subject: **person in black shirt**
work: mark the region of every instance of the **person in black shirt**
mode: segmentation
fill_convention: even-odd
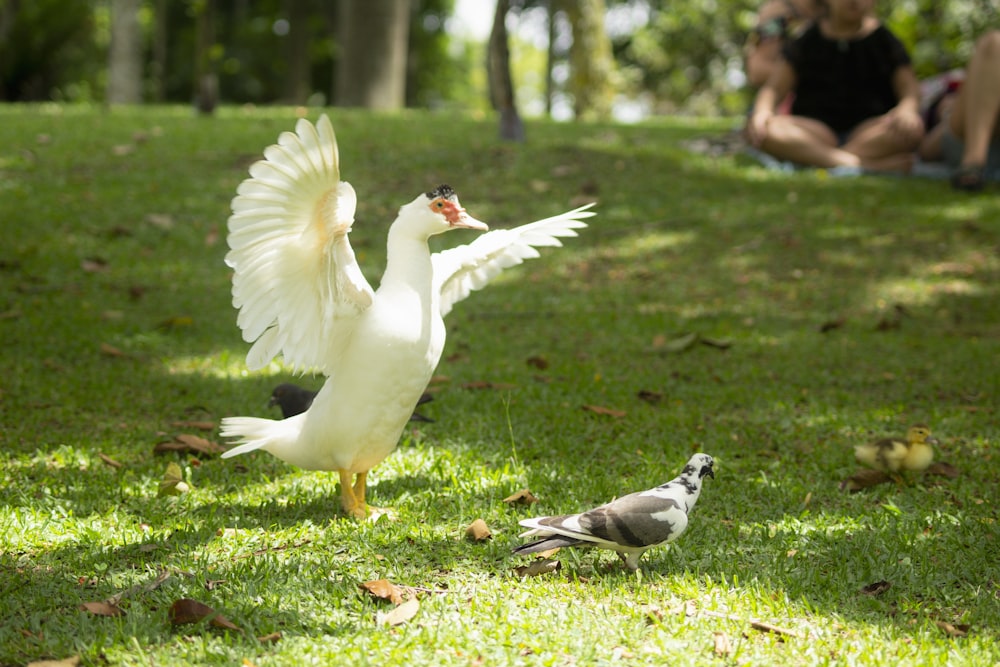
[[[827,13],[783,49],[782,58],[766,83],[759,91],[747,127],[747,134],[752,144],[777,158],[808,166],[829,168],[840,167],[882,171],[908,171],[913,164],[913,153],[923,137],[924,128],[919,109],[919,85],[905,47],[872,13],[873,0],[827,0]],[[776,105],[791,92],[795,92],[790,115],[775,114]]]

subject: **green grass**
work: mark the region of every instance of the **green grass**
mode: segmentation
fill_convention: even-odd
[[[156,443],[192,429],[177,423],[241,414],[271,415],[265,400],[284,372],[246,373],[224,259],[227,206],[248,165],[295,120],[292,109],[223,110],[216,119],[195,118],[185,109],[101,110],[0,106],[0,415],[0,666],[78,655],[86,665],[293,664],[563,665],[568,664],[997,664],[1000,660],[1000,545],[997,508],[1000,329],[1000,197],[956,195],[943,182],[889,178],[833,179],[816,172],[779,176],[738,159],[694,156],[680,142],[725,126],[668,119],[632,127],[530,123],[526,146],[500,144],[492,120],[420,113],[381,116],[334,109],[344,174],[360,195],[353,241],[370,282],[377,283],[394,208],[442,181],[454,185],[471,214],[499,228],[529,222],[595,197],[599,214],[580,237],[503,277],[453,310],[437,399],[423,411],[436,422],[414,426],[373,476],[370,500],[396,513],[362,525],[338,517],[335,478],[296,470],[265,454],[235,460],[152,453]],[[718,463],[685,534],[672,548],[649,551],[634,575],[605,552],[560,553],[561,571],[522,581],[514,573],[519,517],[574,511],[668,480],[696,449],[715,455]],[[962,474],[844,495],[837,484],[854,471],[851,446],[926,421],[942,442],[937,455]],[[375,615],[392,607],[359,590],[358,583],[379,578],[422,589],[417,616],[397,628],[378,626]],[[195,625],[171,626],[167,609],[179,598],[194,598],[219,610],[244,632]],[[193,490],[179,497],[157,497],[167,463],[180,462]],[[674,353],[669,344],[685,331],[732,341],[727,351],[700,344]],[[101,617],[78,608],[123,592],[121,617]],[[476,517],[489,523],[493,540],[475,545],[462,537]],[[541,499],[531,507],[508,507],[502,498],[527,486]],[[754,630],[754,619],[797,633],[784,636]],[[585,404],[626,412],[618,419],[582,410]],[[860,592],[878,580],[892,583],[880,596]],[[950,637],[938,623],[967,628],[967,637]],[[507,388],[474,390],[461,385],[484,380]],[[731,645],[727,656],[714,651],[719,632]],[[166,570],[171,576],[151,590],[140,588]]]

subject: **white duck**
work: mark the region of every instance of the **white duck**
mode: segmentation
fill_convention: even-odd
[[[249,369],[261,369],[280,353],[287,364],[300,369],[317,368],[328,377],[307,412],[282,420],[242,417],[223,418],[221,433],[242,443],[222,455],[226,458],[260,449],[303,469],[336,470],[340,477],[342,507],[347,514],[360,518],[368,514],[365,497],[367,472],[392,452],[439,360],[445,341],[444,317],[454,304],[507,268],[539,255],[534,246],[561,246],[558,238],[576,236],[575,229],[585,227],[589,206],[512,229],[489,232],[470,244],[431,254],[427,238],[457,228],[486,230],[488,226],[466,214],[452,188],[443,185],[401,207],[388,232],[387,265],[378,290],[373,292],[361,271],[347,237],[354,219],[356,196],[352,186],[340,180],[337,145],[331,122],[324,114],[315,126],[300,118],[294,134],[285,131],[264,153],[265,159],[252,165],[232,204],[226,261],[234,271],[232,293],[244,340],[254,343],[246,357]]]

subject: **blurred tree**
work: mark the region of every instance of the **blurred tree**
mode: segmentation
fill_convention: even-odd
[[[574,114],[577,119],[610,119],[615,89],[613,78],[615,64],[612,54],[611,43],[605,30],[604,20],[606,12],[604,0],[561,0],[558,5],[566,14],[572,29],[572,44],[569,51],[570,73],[567,90],[573,96]]]
[[[202,114],[212,114],[219,102],[219,88],[216,67],[218,52],[216,45],[215,25],[216,21],[215,10],[216,0],[196,0],[192,5],[195,15],[197,25],[196,50],[194,75],[195,95],[195,106]]]
[[[511,141],[524,141],[524,127],[516,106],[513,82],[510,64],[509,39],[506,27],[506,19],[510,4],[509,0],[497,0],[495,9],[493,23],[488,44],[487,66],[491,106],[499,113],[499,135],[501,139]]]
[[[340,0],[340,13],[338,17],[338,42],[340,46],[337,65],[337,83],[335,103],[340,106],[363,107],[373,109],[399,109],[405,102],[406,62],[410,21],[410,0]]]
[[[108,59],[108,83],[106,93],[106,101],[110,104],[137,104],[142,102],[142,34],[138,20],[139,0],[112,0],[110,7],[110,45]]]
[[[0,1],[0,101],[27,101],[69,97],[89,99],[99,71],[107,65],[106,56],[98,46],[95,33],[93,8],[88,0],[33,0],[26,2]]]

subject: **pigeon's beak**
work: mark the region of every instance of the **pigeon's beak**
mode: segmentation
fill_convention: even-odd
[[[707,472],[706,475],[712,478],[715,479],[715,475],[713,467],[709,467]]]
[[[480,231],[486,231],[489,229],[487,224],[467,214],[468,213],[463,208],[455,219],[456,220],[450,222],[451,226],[454,228],[470,229]]]
[[[278,399],[276,395],[272,395],[269,399],[267,405],[269,408],[278,405]]]

